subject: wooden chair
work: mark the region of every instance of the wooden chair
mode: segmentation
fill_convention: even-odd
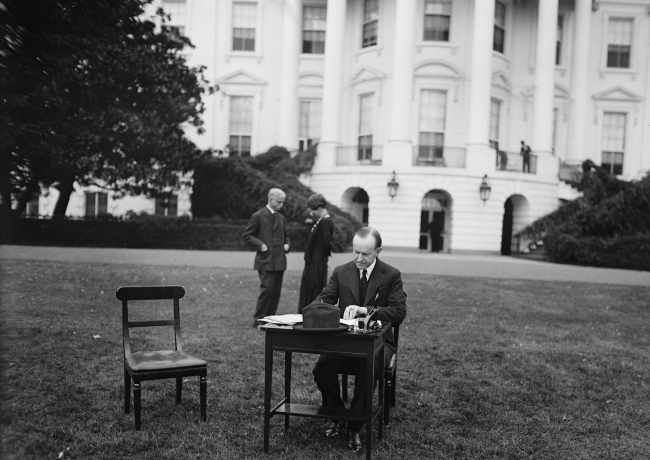
[[[396,399],[395,395],[397,371],[396,373],[397,364],[399,333],[399,326],[393,326],[393,333],[395,341],[396,351],[384,372],[384,378],[385,386],[383,407],[384,409],[384,414],[383,418],[385,427],[389,425],[390,407],[395,407]],[[342,374],[342,393],[343,401],[348,402],[348,395],[347,374]]]
[[[176,378],[176,404],[181,403],[182,385],[182,377],[199,376],[200,380],[200,393],[201,419],[205,422],[206,416],[207,362],[185,354],[182,349],[179,307],[179,299],[183,297],[185,292],[181,286],[147,286],[145,287],[120,287],[115,294],[122,303],[123,343],[124,353],[124,410],[128,415],[130,407],[131,379],[133,383],[133,389],[135,420],[136,431],[141,429],[141,381]],[[173,350],[160,350],[131,352],[129,337],[129,328],[144,327],[157,327],[160,326],[174,326],[175,346]],[[149,300],[173,300],[174,319],[167,320],[129,321],[128,305],[129,301],[147,301]]]

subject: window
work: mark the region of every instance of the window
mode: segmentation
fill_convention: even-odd
[[[185,31],[186,15],[186,4],[185,0],[163,0],[162,4],[165,14],[169,15],[170,18],[166,25],[171,28],[177,30],[180,35],[184,35]]]
[[[502,53],[504,52],[505,32],[506,4],[496,1],[495,8],[494,31],[493,46],[493,50]]]
[[[607,59],[607,67],[612,68],[630,68],[630,60],[632,40],[632,31],[633,19],[611,18],[609,20],[608,40]]]
[[[108,194],[104,192],[85,192],[86,200],[86,217],[95,217],[108,214],[107,204],[108,198]]]
[[[359,139],[358,144],[358,160],[372,160],[373,132],[374,120],[373,122],[374,108],[374,94],[367,94],[360,97]]]
[[[302,52],[308,54],[324,54],[325,48],[326,18],[326,7],[309,7],[305,6],[303,10],[303,43]]]
[[[317,142],[320,137],[321,120],[322,104],[321,100],[300,100],[299,143],[299,150],[304,151],[315,142]]]
[[[491,103],[490,124],[489,140],[490,146],[496,150],[498,150],[499,146],[499,127],[500,123],[501,101],[495,99],[491,99]]]
[[[611,174],[618,175],[622,174],[623,170],[623,161],[625,146],[626,113],[605,112],[603,116],[602,139],[602,155],[601,166]]]
[[[365,0],[364,5],[363,39],[362,48],[369,47],[377,44],[379,9],[378,0]]]
[[[444,135],[445,127],[446,97],[446,92],[437,90],[422,90],[420,98],[419,137],[418,164],[435,164],[443,162]]]
[[[563,29],[563,16],[558,16],[558,21],[556,39],[556,54],[555,65],[561,65],[562,61],[562,51]]]
[[[251,139],[253,119],[253,97],[249,96],[230,96],[230,128],[229,156],[251,156]]]
[[[232,19],[233,29],[232,33],[233,38],[232,51],[255,51],[256,14],[257,7],[256,3],[235,2],[233,5],[233,15]]]
[[[155,197],[155,215],[162,216],[176,217],[178,213],[177,208],[178,199],[177,195],[172,194],[164,196]]]
[[[449,35],[451,8],[451,0],[425,0],[424,21],[424,41],[449,41]]]

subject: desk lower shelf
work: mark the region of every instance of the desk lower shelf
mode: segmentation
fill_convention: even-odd
[[[354,411],[344,408],[334,408],[304,404],[288,403],[282,401],[270,411],[270,415],[287,415],[307,417],[328,418],[349,421],[366,421],[370,411]],[[375,410],[371,420],[374,422],[378,415],[382,412],[383,406],[379,405]]]

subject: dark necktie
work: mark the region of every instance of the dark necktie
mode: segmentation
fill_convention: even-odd
[[[367,270],[363,270],[361,279],[360,280],[360,297],[361,305],[359,306],[364,306],[366,293],[368,287]]]

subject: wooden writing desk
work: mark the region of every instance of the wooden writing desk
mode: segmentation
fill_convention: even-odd
[[[348,331],[338,332],[311,332],[296,330],[289,326],[266,325],[260,328],[266,332],[265,359],[264,440],[264,451],[269,452],[270,419],[275,415],[285,415],[285,432],[289,427],[289,416],[328,418],[350,421],[363,421],[366,425],[366,459],[371,460],[371,441],[372,423],[378,419],[378,438],[382,439],[384,388],[384,369],[379,370],[379,388],[378,407],[373,408],[374,378],[375,356],[379,356],[378,363],[384,363],[385,343],[386,331],[392,326],[387,322],[380,330],[366,334]],[[365,407],[370,409],[358,411],[342,408],[333,408],[295,403],[291,402],[291,371],[292,355],[294,353],[327,354],[362,358],[366,359],[367,386]],[[273,351],[285,351],[285,396],[271,409]]]

